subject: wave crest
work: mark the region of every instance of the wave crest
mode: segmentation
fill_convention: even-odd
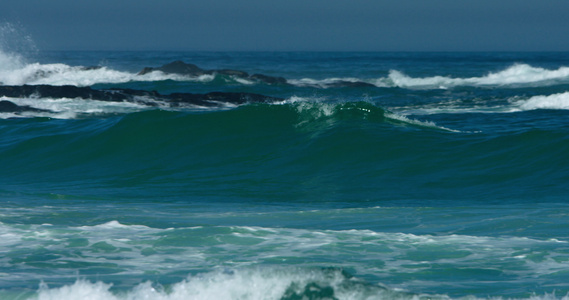
[[[506,69],[480,77],[460,78],[456,78],[445,76],[438,76],[419,78],[410,77],[399,71],[394,70],[390,71],[388,78],[383,78],[376,81],[376,86],[389,85],[397,87],[412,88],[437,88],[444,89],[459,86],[510,86],[527,85],[544,86],[569,82],[569,67],[561,67],[556,70],[549,70],[544,68],[534,67],[527,64],[516,64]]]
[[[548,109],[562,109],[564,110],[569,109],[569,92],[565,92],[546,96],[542,95],[532,97],[526,100],[521,100],[514,103],[515,106],[522,110]]]

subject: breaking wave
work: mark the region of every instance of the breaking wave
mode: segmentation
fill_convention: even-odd
[[[550,109],[561,109],[565,110],[569,109],[569,92],[564,92],[566,93],[561,93],[544,96],[544,95],[535,96],[530,98],[526,100],[519,100],[514,102],[513,105],[521,110]]]
[[[376,81],[376,86],[391,86],[407,88],[444,89],[459,86],[524,86],[528,85],[533,86],[546,86],[563,83],[569,83],[569,67],[561,67],[556,70],[550,70],[543,68],[531,66],[527,64],[516,64],[502,71],[487,74],[486,76],[465,78],[456,78],[445,76],[438,76],[418,78],[414,78],[406,75],[400,71],[392,70],[387,78],[381,78]]]
[[[41,284],[36,296],[27,299],[48,300],[86,299],[101,300],[116,300],[120,299],[131,300],[154,299],[159,300],[206,299],[277,300],[312,299],[410,299],[433,298],[445,299],[449,297],[420,295],[386,288],[379,285],[372,285],[356,279],[340,269],[331,268],[327,269],[275,268],[252,268],[250,269],[224,270],[190,276],[185,280],[166,287],[149,282],[141,283],[128,291],[116,293],[111,290],[112,285],[100,281],[96,282],[91,282],[84,280],[78,280],[73,284],[55,288],[51,288],[45,283]]]
[[[165,74],[158,71],[142,75],[121,71],[115,70],[105,67],[95,67],[71,66],[64,64],[46,64],[34,63],[19,67],[17,63],[8,68],[0,69],[0,83],[7,85],[35,85],[44,84],[60,86],[63,85],[88,86],[105,83],[117,84],[136,81],[145,81],[147,82],[169,80],[182,81],[198,81],[205,82],[213,80],[213,76],[209,75],[205,75],[193,78],[186,76],[171,74]],[[9,55],[0,53],[0,62],[3,60],[12,60]]]
[[[501,71],[490,73],[484,76],[465,78],[438,75],[430,77],[411,77],[398,70],[390,70],[388,76],[378,78],[334,77],[321,79],[303,78],[287,78],[287,83],[293,86],[319,88],[344,87],[360,88],[365,87],[424,89],[446,89],[461,86],[488,87],[498,86],[502,87],[539,86],[546,86],[569,83],[569,67],[561,67],[555,70],[546,69],[525,64],[516,64]],[[19,54],[0,49],[0,84],[9,85],[36,85],[40,84],[59,85],[91,86],[97,84],[118,84],[130,82],[146,82],[170,80],[176,81],[211,82],[221,75],[211,74],[196,76],[189,76],[174,74],[166,74],[159,71],[155,71],[140,75],[136,73],[121,71],[105,66],[74,66],[58,63],[51,64],[29,63]],[[254,81],[229,75],[224,81],[230,84],[253,85]]]

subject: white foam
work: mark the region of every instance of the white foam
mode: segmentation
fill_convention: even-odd
[[[8,73],[14,70],[21,69],[24,65],[23,60],[21,56],[14,54],[5,53],[1,51],[0,52],[0,82],[4,82],[2,80],[5,76],[4,74]]]
[[[12,23],[5,22],[0,24],[0,85],[2,82],[2,74],[9,71],[21,68],[25,65],[25,60],[21,53],[38,51],[31,37],[25,33],[25,31]]]
[[[428,121],[422,121],[414,119],[411,119],[403,115],[401,115],[393,113],[386,113],[385,116],[386,118],[403,122],[409,124],[424,127],[436,129],[453,132],[459,132],[461,131],[451,129],[441,126],[436,125],[434,122]]]
[[[100,282],[93,283],[85,280],[78,280],[74,284],[51,289],[45,284],[41,285],[37,296],[37,300],[66,300],[76,299],[99,300],[116,300],[120,299],[129,300],[184,300],[188,299],[197,300],[225,299],[256,300],[276,300],[281,299],[285,296],[301,295],[302,299],[306,298],[305,292],[317,293],[320,288],[330,288],[337,299],[388,299],[392,298],[405,299],[413,299],[413,295],[410,295],[385,288],[381,286],[366,286],[359,284],[356,280],[345,277],[340,270],[325,271],[319,270],[288,268],[254,268],[248,269],[217,271],[191,276],[187,279],[172,285],[167,293],[163,287],[154,285],[149,282],[142,283],[125,293],[113,293],[109,290],[113,285]]]
[[[102,230],[133,230],[138,231],[142,230],[145,231],[149,231],[153,230],[150,227],[142,225],[125,225],[115,220],[114,220],[103,224],[91,226],[85,226],[79,227],[80,229],[85,230],[97,230],[95,231]]]
[[[147,282],[142,283],[125,292],[111,292],[112,285],[100,281],[94,282],[79,280],[72,284],[56,288],[50,288],[43,282],[35,295],[27,299],[49,300],[188,300],[234,299],[245,300],[277,300],[286,297],[304,299],[316,297],[320,299],[329,299],[326,294],[316,296],[318,292],[326,288],[332,291],[334,299],[351,300],[362,300],[397,299],[401,300],[436,299],[451,300],[450,296],[440,295],[416,294],[397,289],[392,289],[379,285],[369,285],[361,284],[357,280],[347,278],[338,270],[330,272],[315,270],[267,268],[263,269],[250,269],[219,271],[191,276],[187,279],[172,285],[167,292],[164,287]],[[539,295],[533,294],[526,298],[508,298],[511,299],[546,300],[569,300],[569,295],[557,298],[554,293]],[[478,298],[471,296],[459,299],[504,299],[498,295],[491,298]],[[306,291],[313,294],[306,295]]]
[[[154,289],[148,284],[131,289],[127,296],[111,295],[117,299],[219,299],[257,299],[257,290],[266,291],[288,286],[293,282],[319,281],[332,285],[330,278],[320,273],[307,272],[306,268],[323,266],[320,258],[326,257],[325,266],[344,267],[353,269],[359,274],[381,277],[396,273],[413,273],[428,270],[431,266],[415,258],[417,253],[430,253],[429,262],[433,264],[452,264],[458,268],[502,266],[501,271],[522,281],[568,269],[568,262],[557,259],[564,256],[562,250],[568,242],[560,239],[540,240],[521,237],[498,237],[458,235],[438,235],[380,232],[369,230],[317,230],[245,226],[211,226],[168,229],[154,228],[143,225],[127,225],[114,220],[97,225],[76,227],[65,227],[54,225],[33,225],[25,226],[0,224],[0,257],[10,257],[23,249],[35,249],[45,247],[62,254],[61,263],[77,260],[87,264],[91,263],[98,264],[106,262],[118,264],[125,276],[153,272],[163,274],[195,269],[215,269],[221,267],[237,268],[241,271],[210,273],[192,277],[175,285],[168,294]],[[72,299],[85,291],[99,298],[110,299],[108,284],[79,281],[72,285],[51,289],[44,287],[38,292],[46,299]],[[250,266],[274,264],[290,264],[291,270],[259,270]],[[30,280],[25,272],[28,266],[22,264],[20,273],[11,275],[13,280]],[[83,245],[70,245],[77,239],[85,240]],[[542,255],[543,261],[534,261],[531,256]],[[505,262],[516,260],[512,268],[506,266]],[[352,257],[348,262],[340,259],[347,256]],[[74,276],[71,269],[65,276]],[[73,253],[81,253],[81,257],[75,257]],[[366,256],[360,256],[361,251],[365,251]],[[200,241],[207,236],[205,244]],[[32,271],[29,276],[37,276]],[[303,266],[300,270],[294,266]],[[72,255],[62,255],[68,252]]]
[[[166,80],[207,82],[213,80],[214,75],[205,75],[194,77],[172,74],[168,74],[158,71],[148,73],[143,75],[115,70],[104,67],[87,68],[80,66],[71,66],[63,64],[47,64],[34,63],[21,66],[17,64],[9,68],[0,69],[0,81],[5,85],[36,85],[43,84],[60,86],[63,85],[88,86],[103,83],[111,83],[115,84],[136,81],[161,81]],[[0,61],[2,56],[0,54]]]
[[[569,92],[565,92],[546,96],[542,95],[532,97],[526,100],[514,101],[513,106],[522,110],[548,109],[560,109],[565,110],[569,109]]]
[[[235,76],[230,77],[237,82],[245,85],[252,85],[256,83],[254,82],[253,81],[242,78]]]
[[[565,83],[569,82],[569,67],[561,67],[555,70],[549,70],[544,68],[534,67],[527,64],[516,64],[502,71],[491,73],[485,76],[464,78],[456,78],[445,76],[436,76],[420,78],[415,78],[408,76],[401,72],[396,70],[390,71],[388,78],[381,78],[376,80],[376,85],[388,85],[409,88],[440,88],[444,89],[457,86],[492,86],[525,85],[545,86],[560,83]]]
[[[300,86],[326,88],[340,82],[349,82],[354,83],[359,82],[370,83],[378,87],[396,87],[426,89],[446,89],[458,86],[518,86],[522,85],[539,86],[546,86],[559,83],[569,83],[569,67],[562,67],[552,70],[533,66],[526,64],[515,64],[501,71],[488,73],[487,75],[478,77],[467,77],[463,78],[439,75],[427,77],[411,77],[398,70],[391,70],[388,76],[375,79],[365,79],[349,77],[343,78],[337,78],[337,77],[321,79],[304,78],[300,79],[291,79],[287,81],[294,85]]]

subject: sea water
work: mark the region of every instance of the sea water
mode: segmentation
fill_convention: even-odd
[[[0,99],[49,111],[0,114],[0,299],[447,299],[452,298],[569,299],[569,53],[408,53],[306,52],[36,52],[30,55],[4,50],[0,53],[0,82],[5,85],[76,85],[98,89],[125,88],[171,93],[250,92],[279,98],[283,101],[206,108],[195,106],[174,108],[83,99],[49,98],[38,96]],[[187,76],[157,72],[137,76],[143,67],[158,67],[178,59],[205,69],[233,69],[286,78],[288,84],[267,84],[225,75]],[[341,82],[365,83],[369,85],[334,86]]]

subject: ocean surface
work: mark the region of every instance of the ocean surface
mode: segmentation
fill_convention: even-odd
[[[276,102],[211,107],[189,106],[175,108],[91,99],[46,98],[39,95],[0,99],[48,111],[0,113],[0,299],[131,299],[569,299],[569,53],[184,52],[12,52],[3,49],[0,53],[0,82],[4,85],[71,85],[98,89],[123,88],[171,93],[250,92],[284,99]],[[144,67],[158,67],[178,59],[205,69],[231,69],[285,78],[287,84],[257,82],[228,75],[181,76],[157,71],[137,76]]]

